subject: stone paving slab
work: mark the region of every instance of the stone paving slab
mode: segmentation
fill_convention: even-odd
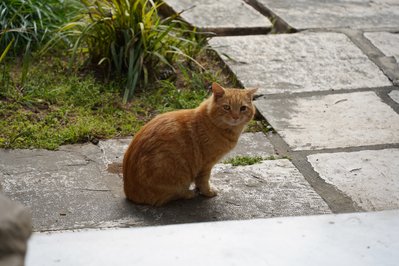
[[[365,37],[371,41],[379,50],[387,56],[391,56],[395,57],[397,63],[399,63],[399,33],[381,32],[368,32],[364,33]]]
[[[389,94],[389,95],[395,102],[399,104],[399,90],[392,90]]]
[[[313,97],[282,98],[276,99],[260,98],[255,101],[255,105],[271,125],[277,131],[293,150],[309,150],[335,148],[351,147],[382,144],[392,144],[399,143],[399,115],[389,106],[381,101],[381,99],[373,92],[357,92],[351,93],[311,96]]]
[[[297,33],[295,34],[287,34],[256,36],[216,37],[210,40],[211,47],[215,49],[245,87],[255,87],[259,88],[258,94],[267,94],[352,89],[391,86],[392,84],[379,68],[357,47],[342,33]]]
[[[399,209],[399,149],[387,149],[383,150],[368,150],[356,152],[345,152],[320,154],[316,154],[308,156],[308,160],[314,168],[326,182],[332,184],[349,196],[360,206],[367,211],[372,211],[394,209]]]
[[[50,230],[79,227],[88,222],[95,224],[120,217],[124,210],[117,205],[102,173],[101,166],[82,155],[76,153],[63,151],[55,152],[44,150],[13,150],[7,151],[1,150],[0,179],[5,194],[11,198],[31,208],[34,230]],[[92,148],[92,144],[82,146]],[[102,153],[98,150],[98,156]]]
[[[198,0],[194,1],[188,0],[165,0],[164,2],[176,12],[180,12],[186,10],[180,15],[184,20],[203,31],[214,32],[218,34],[222,34],[237,33],[235,34],[253,33],[253,31],[259,31],[266,33],[271,30],[272,25],[268,18],[264,16],[243,1],[241,0],[222,0],[218,1],[210,0]]]
[[[249,166],[241,166],[235,167],[220,164],[213,170],[215,187],[219,189],[220,194],[224,196],[214,201],[221,201],[231,205],[230,214],[224,211],[223,215],[232,215],[243,208],[247,208],[247,215],[244,217],[236,217],[236,219],[249,218],[254,218],[253,212],[262,212],[266,217],[281,216],[297,216],[306,213],[330,213],[328,206],[310,186],[299,171],[295,168],[289,160],[275,160],[263,161],[262,163]]]
[[[291,0],[253,0],[266,8],[282,19],[292,27],[298,30],[322,28],[345,28],[364,29],[393,28],[399,28],[399,2],[395,0],[376,0],[372,1],[366,0],[331,0],[327,1],[313,0],[303,0],[299,1]]]
[[[231,158],[238,156],[256,156],[267,157],[271,156],[275,154],[274,149],[272,145],[266,137],[263,132],[257,132],[253,133],[243,133],[240,137],[240,139],[235,148],[230,153],[225,156],[223,160]]]
[[[59,151],[36,150],[0,150],[0,180],[5,194],[14,200],[19,201],[32,209],[34,230],[38,231],[100,227],[137,226],[221,220],[260,218],[266,217],[330,213],[328,206],[313,190],[296,168],[287,160],[266,161],[261,164],[250,166],[235,167],[221,163],[213,170],[213,182],[219,191],[219,196],[211,199],[201,197],[188,201],[177,201],[161,208],[135,205],[125,200],[122,189],[122,178],[120,174],[106,171],[109,163],[120,163],[124,152],[131,138],[101,142],[97,146],[92,144],[62,146]],[[245,136],[258,136],[260,134],[246,133],[240,145],[255,145],[249,143]],[[260,154],[264,156],[264,151],[260,149]]]

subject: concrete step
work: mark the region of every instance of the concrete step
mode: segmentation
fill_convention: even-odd
[[[72,265],[96,266],[109,265],[229,265],[307,265],[321,265],[328,266],[345,265],[356,266],[373,265],[396,266],[399,260],[399,210],[381,212],[266,219],[239,221],[231,221],[138,228],[98,230],[88,230],[72,232],[34,233],[29,243],[26,266]]]

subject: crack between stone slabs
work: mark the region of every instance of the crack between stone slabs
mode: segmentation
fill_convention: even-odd
[[[292,151],[288,145],[278,133],[266,134],[267,138],[273,146],[277,155],[289,158],[289,159],[319,196],[325,201],[333,213],[360,212],[365,210],[360,207],[348,196],[333,185],[326,182],[320,176],[313,168],[311,164],[307,160],[306,154]]]
[[[255,27],[245,28],[239,27],[236,27],[232,28],[197,28],[200,32],[211,37],[215,36],[215,35],[219,37],[232,36],[237,36],[256,35],[264,35],[270,33],[272,30],[272,28],[262,27]]]
[[[398,89],[390,89],[392,90],[375,91],[376,94],[381,98],[382,102],[383,102],[391,107],[395,112],[399,114],[399,103],[398,103],[392,99],[389,95],[389,93],[395,90],[395,91],[399,91]]]
[[[233,84],[234,82],[235,86],[235,87],[240,88],[245,88],[245,87],[235,74],[233,71],[225,61],[224,59],[223,61],[222,55],[217,52],[217,51],[210,48],[207,52],[209,53],[208,56],[213,57],[215,57],[215,60],[219,62],[218,66],[222,69],[222,72],[231,78]]]
[[[307,158],[296,154],[292,154],[292,162],[302,174],[312,187],[324,200],[330,208],[334,213],[361,212],[366,211],[362,208],[347,195],[332,184],[327,183],[324,179],[323,180],[308,161]]]
[[[354,152],[370,150],[376,150],[395,149],[399,149],[399,143],[393,143],[391,144],[382,144],[372,145],[360,146],[352,147],[332,148],[327,149],[307,150],[300,150],[292,151],[292,153],[302,157],[306,157],[310,155],[316,154],[335,153],[350,152]]]
[[[253,100],[264,99],[283,99],[304,98],[318,96],[335,95],[352,93],[359,92],[369,92],[371,91],[376,93],[380,92],[384,93],[388,93],[398,88],[399,87],[393,86],[387,86],[383,87],[362,88],[348,89],[327,90],[319,91],[296,92],[288,93],[290,92],[282,93],[275,93],[269,94],[265,93],[256,95]]]
[[[272,24],[272,28],[271,33],[277,34],[280,33],[293,33],[297,32],[297,30],[293,28],[286,22],[275,13],[268,8],[264,5],[255,0],[242,0],[260,13],[268,18]]]
[[[113,176],[119,174],[107,172],[107,166],[104,161],[103,156],[99,157],[100,161],[93,160],[86,155],[80,153],[77,151],[64,149],[60,151],[67,153],[80,157],[87,163],[81,164],[69,164],[63,165],[58,169],[51,170],[46,172],[52,173],[53,172],[58,172],[61,170],[67,170],[67,167],[80,166],[84,166],[93,165],[101,174],[101,178],[107,189],[100,189],[76,188],[81,190],[88,191],[93,191],[110,192],[114,198],[120,196],[120,194],[113,184],[109,179],[111,174]],[[104,154],[104,150],[96,144],[99,153]],[[26,172],[31,172],[30,170]]]
[[[95,163],[97,164],[98,162],[92,159],[88,156],[80,153],[76,151],[65,149],[61,150],[58,151],[62,152],[64,152],[77,156],[82,157],[80,158],[84,160],[88,163],[84,164],[87,165],[91,163]],[[68,164],[67,166],[69,166]],[[72,164],[71,166],[73,166]]]
[[[393,27],[372,28],[364,28],[360,29],[347,27],[332,27],[328,28],[314,28],[298,29],[297,32],[307,32],[322,33],[329,32],[342,33],[346,34],[347,31],[352,31],[352,32],[356,31],[365,32],[382,32],[399,33],[399,28]]]
[[[76,156],[80,156],[88,162],[87,166],[88,165],[93,164],[96,169],[101,173],[100,177],[103,183],[109,190],[112,196],[116,198],[122,196],[122,195],[119,190],[120,186],[115,186],[115,182],[112,178],[121,178],[121,177],[120,173],[114,173],[109,171],[108,168],[110,164],[107,164],[108,160],[104,160],[106,159],[105,153],[103,147],[96,145],[96,147],[98,150],[98,154],[102,154],[98,158],[98,160],[94,160],[90,158],[86,155],[79,153],[78,151],[72,150],[63,149],[62,151],[65,152],[76,155]],[[110,163],[113,164],[113,162]]]
[[[189,10],[196,6],[195,5],[194,2],[192,6],[178,13],[170,6],[166,2],[162,1],[163,5],[160,5],[159,10],[162,15],[167,16],[172,16],[177,15],[180,20],[188,24],[191,29],[195,29],[200,32],[204,35],[209,37],[220,36],[229,36],[252,35],[261,35],[270,33],[273,29],[274,24],[271,28],[266,27],[250,27],[246,28],[236,27],[231,27],[225,28],[227,27],[214,28],[208,27],[210,28],[200,28],[196,27],[185,20],[180,16],[181,13]],[[251,6],[248,2],[247,4]]]
[[[111,189],[99,189],[93,188],[77,187],[65,187],[63,188],[69,189],[83,191],[100,192],[112,192]]]
[[[399,68],[398,64],[393,63],[391,57],[386,56],[383,52],[378,49],[369,39],[364,36],[365,30],[343,29],[339,29],[336,31],[346,35],[375,65],[383,72],[385,76],[387,76],[390,81],[394,83],[394,85],[398,85],[399,81]]]
[[[384,56],[380,57],[376,57],[374,62],[391,81],[395,86],[399,86],[399,62],[396,61],[395,57],[391,56]]]

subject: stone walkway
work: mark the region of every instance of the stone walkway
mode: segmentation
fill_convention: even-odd
[[[218,34],[208,42],[244,87],[259,87],[255,103],[260,115],[271,124],[276,133],[247,133],[243,135],[236,150],[228,156],[245,155],[259,155],[270,159],[251,166],[233,166],[221,163],[214,168],[212,181],[219,191],[219,196],[211,199],[199,197],[190,201],[178,201],[161,208],[133,205],[123,198],[121,177],[113,163],[120,163],[130,139],[101,141],[98,145],[91,144],[64,146],[57,151],[35,150],[0,150],[0,182],[5,194],[31,208],[35,232],[83,228],[138,226],[245,219],[399,209],[399,63],[399,3],[387,0],[365,1],[314,1],[230,0],[212,1],[208,0],[184,1],[166,0],[170,10],[180,12],[183,19],[204,31],[212,31]]]

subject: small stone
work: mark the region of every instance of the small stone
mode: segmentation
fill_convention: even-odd
[[[94,137],[90,139],[90,142],[95,145],[98,145],[99,141],[99,139]]]

